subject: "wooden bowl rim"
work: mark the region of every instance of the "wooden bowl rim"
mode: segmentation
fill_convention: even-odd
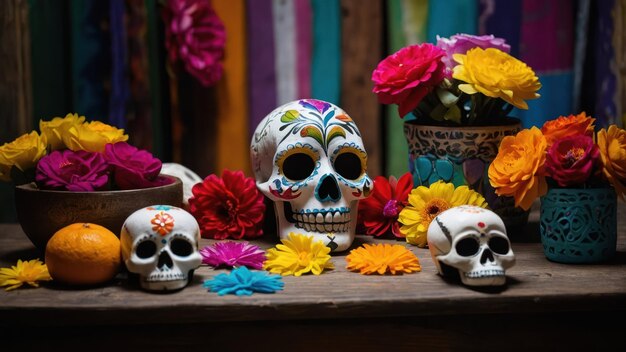
[[[93,195],[118,194],[140,193],[145,192],[149,190],[153,190],[157,191],[169,188],[175,188],[182,184],[182,180],[175,176],[164,174],[158,175],[172,180],[175,181],[164,185],[152,187],[123,190],[110,190],[102,191],[80,192],[71,191],[53,190],[46,190],[37,188],[36,184],[33,182],[26,184],[16,186],[16,189],[27,192],[37,192],[57,194]]]

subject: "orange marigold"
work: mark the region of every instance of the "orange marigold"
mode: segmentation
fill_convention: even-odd
[[[597,144],[599,148],[603,165],[603,174],[613,186],[620,197],[625,201],[626,187],[626,131],[611,124],[607,130],[603,128],[598,132],[597,139]]]
[[[516,205],[528,211],[534,200],[547,192],[547,184],[545,178],[545,169],[544,165],[546,154],[547,142],[541,131],[536,127],[520,131],[516,136],[508,136],[503,139],[500,145],[498,154],[490,166],[488,172],[490,184],[495,188],[497,194],[501,196],[514,196]]]
[[[548,147],[549,147],[556,141],[563,138],[574,135],[586,135],[591,137],[593,135],[595,118],[587,116],[585,112],[581,112],[579,115],[560,116],[555,119],[545,122],[541,129],[542,132],[546,139]]]
[[[400,274],[421,271],[421,267],[418,259],[412,252],[402,245],[380,244],[364,244],[363,246],[352,250],[346,258],[348,270],[358,271],[362,274],[372,274],[377,273],[382,275],[388,272],[392,274]]]

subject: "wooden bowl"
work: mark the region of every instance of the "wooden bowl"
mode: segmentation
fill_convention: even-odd
[[[128,190],[85,192],[78,192],[47,190],[38,189],[34,183],[17,186],[15,192],[16,211],[18,220],[25,234],[38,249],[44,251],[48,241],[56,231],[70,224],[78,222],[87,222],[101,225],[110,230],[119,237],[123,224],[127,217],[135,211],[146,206],[163,204],[181,207],[183,200],[183,191],[182,182],[179,178],[167,175],[162,176],[173,180],[170,184],[151,188]]]

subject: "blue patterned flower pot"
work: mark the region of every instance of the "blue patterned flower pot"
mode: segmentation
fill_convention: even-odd
[[[540,223],[541,239],[546,257],[552,261],[563,263],[594,263],[609,260],[614,256],[616,250],[617,232],[617,199],[615,191],[611,188],[596,188],[586,189],[554,188],[549,190],[547,194],[541,198]]]
[[[512,197],[498,197],[488,181],[488,167],[497,155],[500,142],[505,136],[514,135],[522,129],[520,119],[510,118],[502,125],[478,126],[457,126],[453,127],[425,125],[410,121],[404,122],[404,130],[409,148],[409,169],[413,176],[414,186],[427,186],[439,180],[452,183],[456,186],[466,185],[484,196],[490,208],[502,218],[506,225],[509,236],[515,238],[515,233],[523,229],[528,219],[528,212],[514,206],[514,201]]]

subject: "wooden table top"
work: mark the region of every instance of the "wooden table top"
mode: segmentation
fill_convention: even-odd
[[[240,322],[266,320],[314,319],[435,316],[503,313],[512,314],[539,312],[604,312],[626,310],[626,206],[620,205],[618,219],[618,253],[612,261],[604,264],[582,265],[561,264],[548,261],[545,257],[540,243],[513,242],[512,247],[516,256],[516,265],[507,272],[507,285],[499,289],[473,289],[454,282],[448,282],[438,275],[427,249],[421,249],[393,239],[381,240],[358,235],[353,247],[370,242],[382,242],[404,244],[419,257],[422,267],[421,272],[396,276],[366,276],[346,270],[345,253],[334,255],[332,259],[336,268],[318,276],[284,277],[285,289],[274,294],[254,294],[248,297],[238,297],[233,295],[219,296],[202,287],[202,282],[223,271],[204,266],[197,269],[192,283],[181,291],[165,294],[150,293],[140,290],[135,282],[130,282],[122,273],[110,284],[99,287],[83,289],[72,289],[52,283],[45,283],[39,289],[19,289],[8,292],[0,289],[0,326],[9,324],[48,325],[108,324],[169,323],[174,316],[177,323],[208,323],[226,321]],[[44,257],[33,246],[17,224],[0,224],[0,267],[14,265],[18,258],[24,260]],[[277,243],[274,236],[265,235],[261,240],[251,242],[267,249]],[[525,230],[536,233],[538,216],[535,209]],[[213,241],[202,239],[201,246],[208,245]]]

